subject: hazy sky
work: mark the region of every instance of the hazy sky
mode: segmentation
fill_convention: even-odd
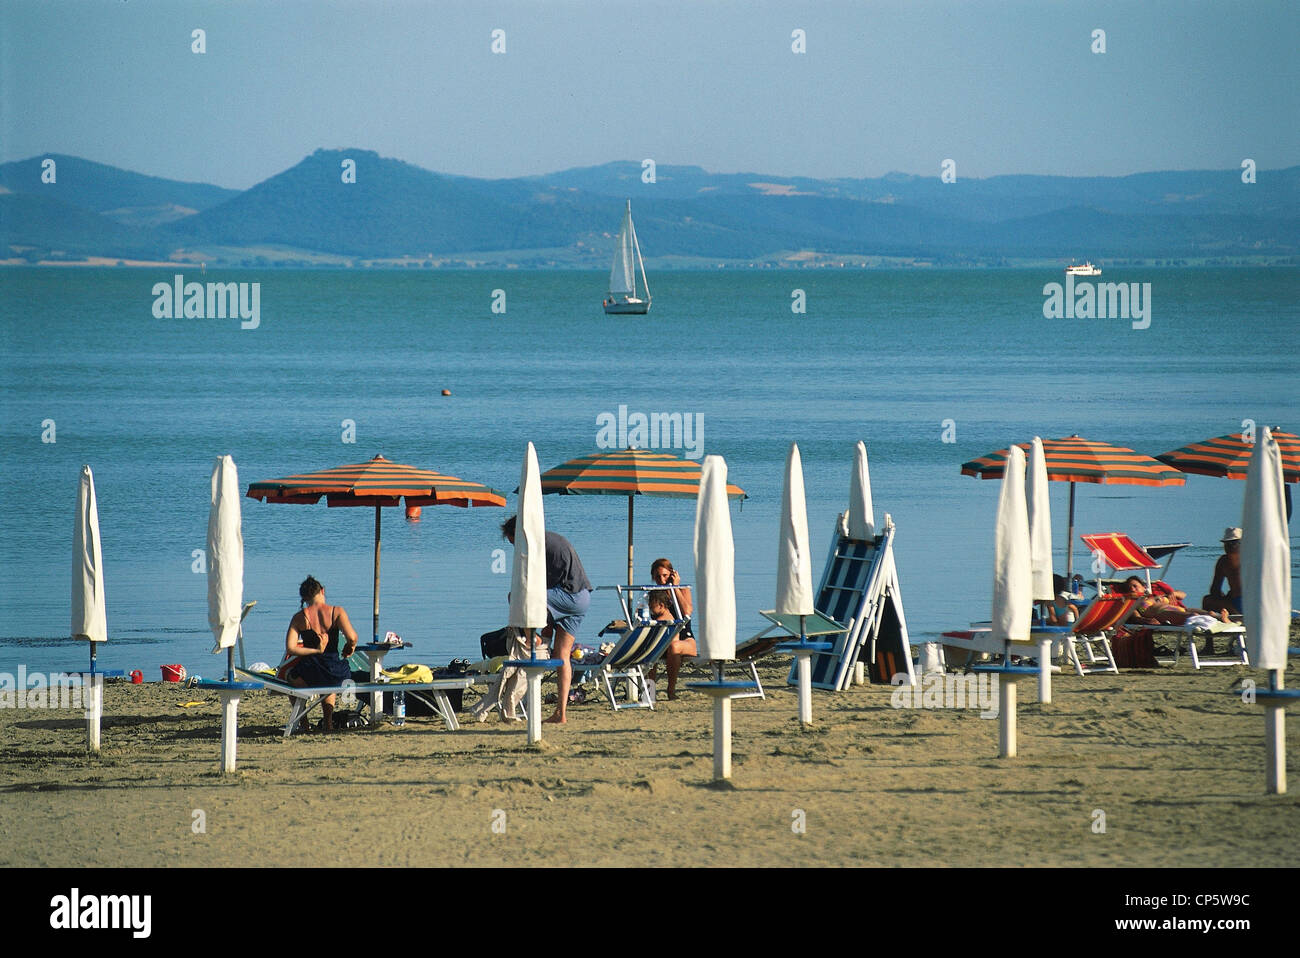
[[[954,158],[959,177],[1019,173],[1110,176],[1157,169],[1237,168],[1246,156],[1265,169],[1300,164],[1300,2],[840,2],[801,3],[587,0],[516,3],[220,0],[198,4],[173,0],[5,0],[0,8],[0,161],[56,151],[172,178],[245,188],[297,162],[318,147],[365,147],[437,171],[494,177],[540,173],[620,159],[788,175],[877,176],[892,170],[937,176],[942,159]],[[505,30],[506,53],[492,54],[492,30]],[[190,51],[195,28],[206,30],[206,53]],[[791,52],[794,29],[806,31],[806,54]],[[1105,30],[1106,53],[1090,52],[1096,28]]]

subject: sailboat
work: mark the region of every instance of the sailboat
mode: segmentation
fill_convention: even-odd
[[[651,301],[639,245],[633,224],[628,200],[619,233],[611,269],[608,294],[602,305],[606,314],[625,314],[642,315],[648,313]],[[636,276],[638,269],[640,273],[640,290],[645,294],[643,299],[638,294]]]

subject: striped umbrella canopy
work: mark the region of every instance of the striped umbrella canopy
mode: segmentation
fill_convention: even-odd
[[[248,497],[274,503],[315,504],[324,496],[329,507],[371,506],[375,508],[373,634],[378,639],[379,595],[381,539],[381,507],[396,507],[404,500],[407,506],[440,505],[505,507],[505,494],[486,486],[434,471],[392,462],[378,455],[368,462],[341,466],[310,473],[251,483],[247,493]]]
[[[1255,449],[1255,434],[1236,433],[1212,438],[1158,455],[1156,459],[1187,473],[1239,480],[1246,480],[1249,463]],[[1300,436],[1273,428],[1270,432],[1279,449],[1283,472],[1285,510],[1288,522],[1292,514],[1292,498],[1288,484],[1300,482]]]
[[[584,495],[620,495],[628,498],[628,585],[634,584],[633,564],[634,496],[641,495],[697,499],[702,475],[700,462],[639,448],[595,453],[570,460],[543,473],[541,477],[543,494]],[[743,499],[748,497],[740,487],[727,484],[726,493],[730,499]]]
[[[1183,485],[1186,479],[1178,470],[1128,448],[1085,439],[1075,434],[1067,438],[1042,440],[1049,481],[1070,482],[1069,519],[1067,542],[1067,579],[1072,576],[1075,503],[1075,484],[1079,482],[1154,486]],[[961,474],[984,479],[1001,479],[1004,471],[1009,449],[1002,449],[961,465]],[[1032,443],[1020,443],[1019,447],[1027,451]]]
[[[1203,440],[1159,455],[1155,459],[1188,473],[1240,480],[1246,480],[1250,461],[1255,449],[1254,435],[1237,433]],[[1284,483],[1300,483],[1300,436],[1274,429],[1270,431],[1281,453]]]

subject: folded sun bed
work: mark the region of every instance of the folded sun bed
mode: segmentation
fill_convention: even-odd
[[[267,674],[236,669],[237,673],[246,680],[259,683],[269,691],[289,696],[292,704],[289,718],[284,727],[284,738],[290,737],[300,721],[328,695],[349,692],[359,695],[375,692],[401,692],[414,695],[428,704],[443,720],[449,730],[457,730],[459,726],[455,711],[446,694],[447,690],[467,690],[473,683],[473,677],[468,676],[438,679],[429,682],[411,683],[399,682],[351,683],[330,687],[298,687]],[[378,722],[379,717],[372,715],[372,723]]]

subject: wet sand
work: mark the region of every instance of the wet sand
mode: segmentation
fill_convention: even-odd
[[[1055,678],[1053,704],[1037,705],[1034,679],[1020,686],[1018,757],[998,759],[998,724],[973,709],[895,709],[890,687],[862,686],[843,693],[814,693],[814,727],[798,728],[795,697],[777,660],[763,672],[769,698],[735,702],[732,784],[712,784],[711,704],[695,692],[647,711],[612,711],[602,698],[573,708],[567,726],[545,726],[542,745],[527,747],[522,725],[473,724],[451,734],[434,718],[410,718],[405,725],[281,738],[286,701],[259,690],[240,702],[239,769],[219,774],[219,712],[216,695],[163,683],[107,685],[101,754],[88,756],[81,712],[0,708],[0,864],[49,866],[580,865],[590,866],[1043,865],[1237,866],[1295,856],[1300,828],[1300,716],[1292,710],[1288,739],[1291,795],[1266,796],[1263,710],[1230,693],[1245,677],[1262,683],[1264,673],[1239,667],[1193,670],[1185,658],[1177,668]],[[1287,685],[1300,683],[1293,658]]]

